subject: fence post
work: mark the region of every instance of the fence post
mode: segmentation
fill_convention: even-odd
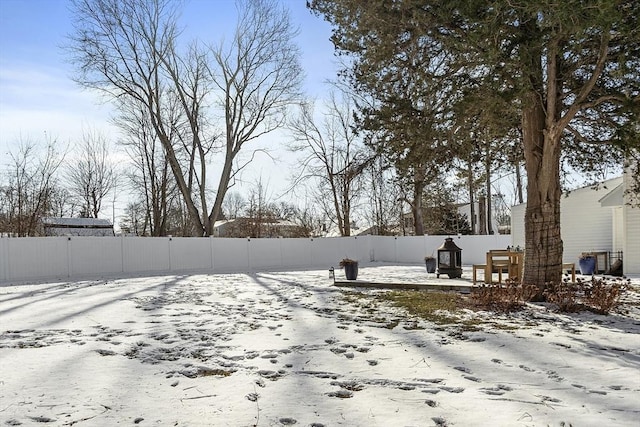
[[[2,269],[3,274],[2,281],[8,281],[9,275],[9,261],[8,257],[9,251],[9,238],[0,237],[0,253]]]
[[[398,258],[398,237],[396,236],[394,236],[394,262],[396,262],[397,264]]]
[[[125,269],[125,265],[124,246],[124,233],[122,233],[121,236],[120,244],[121,260],[121,272],[124,273]]]
[[[209,244],[210,250],[210,267],[213,272],[214,269],[214,265],[215,267],[214,260],[214,240],[213,242],[214,236],[210,235],[209,238],[210,246]]]
[[[247,237],[247,265],[248,271],[251,271],[251,238],[249,237]]]
[[[71,244],[72,246],[71,240],[71,236],[67,237],[67,243],[66,247],[67,251],[66,250],[67,260],[67,277],[70,278],[71,276],[71,267],[72,263],[71,258]]]

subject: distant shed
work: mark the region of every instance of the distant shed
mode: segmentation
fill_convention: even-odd
[[[107,219],[89,218],[80,218],[44,217],[42,221],[45,236],[96,236],[105,237],[114,236],[114,232],[113,225]]]

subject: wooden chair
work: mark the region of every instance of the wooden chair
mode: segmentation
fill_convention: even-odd
[[[506,273],[509,279],[513,279],[520,280],[522,276],[524,255],[522,252],[517,252],[506,250],[491,250],[486,254],[485,279],[485,283],[493,283],[493,273],[498,272],[498,283],[502,283],[502,277],[503,273]]]

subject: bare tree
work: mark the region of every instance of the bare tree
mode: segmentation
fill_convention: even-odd
[[[374,233],[378,235],[394,235],[397,229],[399,219],[402,214],[401,206],[398,195],[400,194],[397,183],[392,173],[391,169],[386,167],[382,157],[378,157],[370,165],[367,169],[365,177],[369,191],[367,215],[369,223],[374,226]]]
[[[191,235],[202,235],[204,228],[198,205],[194,201],[190,176],[184,171],[180,156],[180,141],[175,134],[184,111],[176,109],[180,104],[177,98],[182,92],[170,82],[180,72],[175,69],[167,70],[167,65],[175,65],[181,62],[169,60],[176,55],[175,49],[179,32],[177,26],[178,4],[169,0],[73,0],[74,32],[70,37],[69,50],[71,58],[77,69],[76,81],[84,87],[101,90],[113,99],[138,109],[148,117],[156,137],[161,141],[168,162],[184,201],[191,225]]]
[[[124,136],[118,143],[124,147],[132,162],[133,166],[126,174],[134,195],[139,201],[128,208],[131,224],[143,224],[142,231],[136,227],[136,234],[156,236],[163,236],[167,234],[168,220],[168,212],[171,204],[179,194],[164,150],[153,128],[148,115],[143,109],[139,109],[137,103],[127,102],[122,102],[119,110],[121,114],[115,120]],[[144,211],[144,221],[138,220]]]
[[[289,122],[289,127],[292,132],[294,141],[290,148],[295,152],[303,153],[300,170],[294,178],[294,186],[310,178],[315,178],[319,183],[323,196],[318,199],[322,201],[331,201],[325,206],[325,211],[336,224],[342,236],[349,236],[351,232],[352,209],[360,193],[359,189],[362,184],[361,175],[373,158],[367,154],[360,138],[356,134],[353,119],[354,104],[350,98],[344,94],[340,97],[331,92],[323,123],[318,126],[312,104],[301,105],[299,114]]]
[[[238,192],[232,191],[227,194],[224,200],[223,205],[224,216],[228,219],[234,219],[239,217],[246,207],[246,201],[242,195]]]
[[[102,201],[112,190],[116,184],[118,178],[115,166],[109,157],[110,149],[108,142],[103,135],[95,131],[86,131],[83,136],[83,141],[78,147],[78,156],[73,163],[69,164],[67,170],[67,179],[69,192],[78,199],[82,207],[81,216],[97,218],[102,206]]]
[[[40,217],[52,215],[65,208],[60,206],[60,202],[64,201],[63,190],[59,188],[56,176],[64,157],[56,149],[57,141],[49,139],[43,154],[39,152],[36,144],[30,141],[21,141],[16,152],[9,152],[10,161],[7,165],[5,180],[5,185],[0,186],[0,232],[13,234],[19,236],[33,236],[38,234]]]
[[[220,103],[223,108],[225,129],[224,164],[210,217],[211,223],[221,215],[223,199],[237,173],[247,166],[248,161],[241,161],[238,156],[245,144],[284,125],[286,109],[299,100],[303,73],[299,61],[299,52],[293,40],[297,34],[287,10],[273,0],[247,0],[238,2],[241,15],[233,39],[228,47],[223,43],[212,49],[216,67],[210,71],[219,90]]]
[[[102,90],[115,99],[127,99],[148,117],[156,136],[162,145],[191,225],[191,235],[210,235],[215,221],[221,214],[224,197],[236,174],[251,162],[252,154],[241,162],[239,156],[244,144],[280,126],[285,107],[295,99],[302,76],[293,39],[295,34],[287,11],[270,0],[250,0],[238,3],[241,17],[231,46],[205,50],[193,43],[183,55],[178,51],[179,35],[177,20],[179,3],[167,0],[73,0],[75,22],[69,48],[72,60],[78,68],[77,82],[86,87]],[[208,167],[216,147],[217,133],[213,130],[209,108],[214,104],[214,95],[220,100],[224,111],[224,159],[212,209],[208,207],[212,192],[207,188]]]

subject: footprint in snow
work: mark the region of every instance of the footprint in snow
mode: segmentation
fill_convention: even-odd
[[[353,397],[353,393],[350,391],[341,389],[333,392],[329,392],[327,395],[331,397],[345,398],[349,398]]]
[[[543,403],[544,402],[559,403],[562,401],[559,399],[543,395],[538,395],[538,397],[540,397]]]
[[[490,395],[502,395],[506,393],[504,392],[511,391],[512,391],[512,388],[508,386],[499,384],[495,387],[489,388],[481,388],[480,390],[484,393]]]
[[[452,393],[462,393],[465,389],[462,387],[455,387],[443,386],[439,389]]]
[[[445,427],[448,425],[446,420],[444,418],[438,417],[432,417],[432,421],[434,421],[436,427]]]

